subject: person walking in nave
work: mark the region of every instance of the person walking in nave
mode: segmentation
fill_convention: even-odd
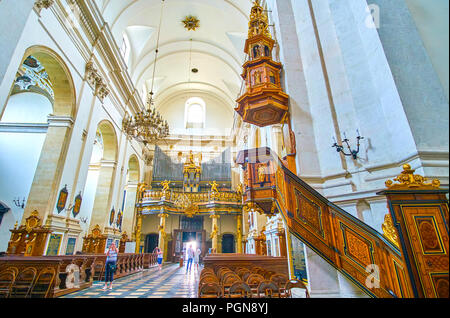
[[[187,252],[187,265],[186,272],[190,271],[192,265],[193,259],[194,261],[195,252],[192,246],[193,245],[189,245]]]
[[[160,270],[162,270],[163,257],[163,253],[161,249],[158,247],[155,248],[155,252],[157,255],[157,261],[159,269]]]

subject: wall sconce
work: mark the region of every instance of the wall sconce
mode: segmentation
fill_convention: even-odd
[[[86,217],[80,217],[80,221],[85,224],[87,223],[88,218]]]
[[[336,140],[334,136],[333,138],[334,144],[332,145],[333,149],[335,147],[337,152],[339,153],[340,152],[346,156],[352,156],[355,161],[358,157],[358,154],[360,150],[360,140],[364,139],[365,138],[360,136],[359,130],[357,130],[357,148],[356,150],[352,150],[349,144],[349,140],[346,136],[345,131],[344,134],[344,138],[343,143],[345,143],[350,153],[346,153],[344,150],[344,146],[342,145],[338,145]]]
[[[25,205],[25,197],[23,198],[22,203],[20,203],[20,199],[18,196],[18,198],[13,200],[13,201],[16,206],[17,207],[23,209],[24,209]]]

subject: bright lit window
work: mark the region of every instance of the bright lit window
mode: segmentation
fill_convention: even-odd
[[[186,103],[185,120],[186,128],[204,128],[205,122],[205,111],[206,105],[204,101],[200,98],[195,97],[189,99]]]

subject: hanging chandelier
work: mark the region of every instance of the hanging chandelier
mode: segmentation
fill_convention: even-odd
[[[169,125],[156,110],[153,104],[153,99],[151,95],[148,101],[146,110],[144,111],[138,112],[134,118],[126,114],[123,120],[123,130],[129,137],[141,142],[145,145],[154,143],[169,136]]]
[[[127,113],[126,114],[123,120],[123,130],[130,139],[134,139],[139,142],[142,142],[144,145],[157,143],[158,140],[161,140],[169,136],[170,132],[168,122],[164,120],[156,108],[154,104],[153,92],[157,59],[159,51],[160,34],[162,21],[164,0],[162,0],[161,12],[155,56],[152,84],[151,92],[149,93],[149,97],[147,101],[147,106],[145,110],[137,113],[134,118]]]

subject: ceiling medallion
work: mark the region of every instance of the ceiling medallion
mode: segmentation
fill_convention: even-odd
[[[184,24],[186,29],[190,31],[191,30],[196,31],[196,29],[200,27],[200,21],[196,18],[198,17],[191,16],[189,16],[185,18],[186,19],[182,21]]]

